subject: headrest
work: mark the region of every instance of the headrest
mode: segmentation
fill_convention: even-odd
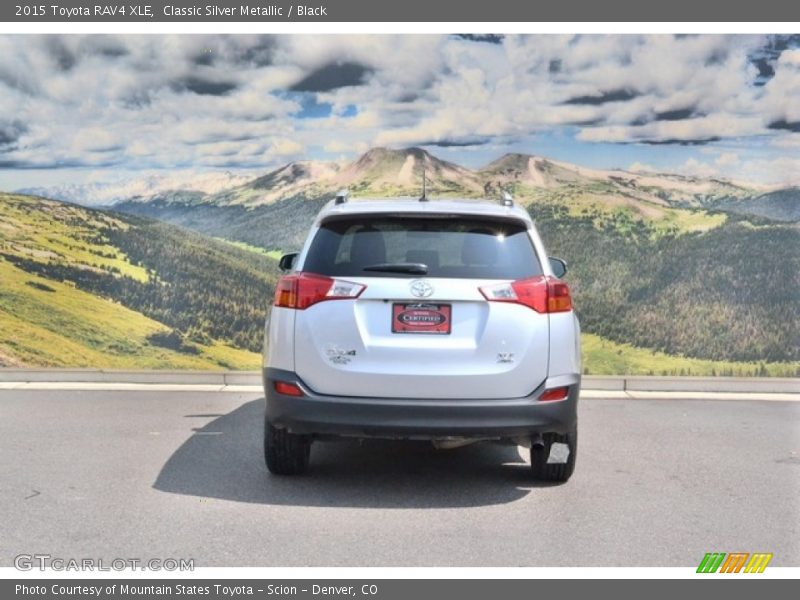
[[[386,262],[386,250],[385,241],[383,235],[379,230],[372,227],[362,227],[354,232],[350,253],[350,262],[355,265],[362,266],[384,263]]]

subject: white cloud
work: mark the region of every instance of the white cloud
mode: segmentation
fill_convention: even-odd
[[[795,186],[800,185],[800,156],[783,156],[772,158],[755,158],[743,160],[735,153],[723,153],[711,162],[690,158],[676,168],[677,172],[687,175],[702,177],[723,177],[729,180],[765,184],[772,186]],[[652,168],[636,169],[632,165],[630,170],[639,170],[656,171]]]
[[[699,161],[693,158],[689,158],[680,168],[680,172],[687,175],[691,175],[701,177],[712,177],[718,172],[713,166],[705,162]]]
[[[788,135],[778,136],[772,140],[770,145],[776,148],[787,149],[796,149],[800,150],[800,134],[790,134]]]
[[[332,154],[341,153],[347,154],[351,151],[351,147],[347,144],[343,142],[335,140],[332,140],[323,146],[324,151]]]
[[[766,42],[762,36],[508,35],[501,44],[476,43],[439,35],[206,36],[2,36],[0,41],[0,161],[21,166],[116,165],[130,169],[230,166],[266,166],[306,154],[352,155],[372,145],[487,142],[501,149],[509,139],[530,139],[539,132],[559,131],[584,143],[698,142],[717,139],[742,141],[757,136],[773,136],[769,151],[776,155],[798,147],[791,130],[800,118],[800,50],[785,50],[774,64],[775,76],[762,87],[752,85],[757,72],[749,56]],[[362,85],[321,85],[326,91],[304,97],[289,92],[291,86],[326,65],[352,63],[363,71]],[[688,169],[729,169],[747,161],[746,150],[719,155],[714,162],[683,165]],[[310,119],[298,118],[313,99],[321,113]],[[318,107],[331,106],[330,116]]]
[[[659,171],[655,166],[637,161],[628,166],[628,170],[635,173],[656,173]]]
[[[294,140],[282,138],[273,141],[269,150],[272,155],[285,157],[286,156],[300,156],[306,149],[304,145]]]
[[[758,181],[781,186],[800,186],[800,155],[782,156],[771,158],[758,158],[742,162],[736,166],[736,170],[731,172],[731,177],[747,181]]]
[[[728,167],[739,163],[739,154],[732,152],[726,152],[719,155],[714,161],[717,166],[722,167]]]

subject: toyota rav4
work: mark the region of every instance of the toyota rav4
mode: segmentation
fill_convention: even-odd
[[[577,406],[581,376],[579,327],[567,284],[560,280],[567,268],[562,260],[548,257],[530,215],[507,198],[500,202],[461,200],[350,200],[342,193],[324,207],[315,220],[302,251],[282,256],[280,264],[285,274],[279,279],[267,320],[263,372],[266,407],[264,446],[267,469],[276,474],[299,474],[307,469],[313,441],[340,437],[430,440],[444,446],[482,440],[522,445],[530,449],[532,476],[541,480],[566,481],[574,470],[577,439]]]

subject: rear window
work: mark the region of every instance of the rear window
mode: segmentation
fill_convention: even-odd
[[[336,220],[324,223],[312,243],[302,270],[330,276],[418,277],[421,273],[377,271],[364,269],[378,265],[399,266],[413,264],[425,264],[427,277],[493,279],[520,279],[543,274],[530,239],[523,224],[506,220],[493,220],[452,217],[441,218],[377,217],[371,216]]]

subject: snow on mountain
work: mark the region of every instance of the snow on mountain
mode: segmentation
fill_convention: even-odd
[[[115,181],[106,181],[72,184],[26,187],[15,191],[19,193],[39,196],[89,206],[107,206],[119,201],[146,198],[172,191],[197,192],[204,194],[214,194],[226,189],[238,186],[257,177],[257,173],[249,172],[213,171],[201,172],[186,170],[166,173],[149,173],[141,177],[130,177]]]

